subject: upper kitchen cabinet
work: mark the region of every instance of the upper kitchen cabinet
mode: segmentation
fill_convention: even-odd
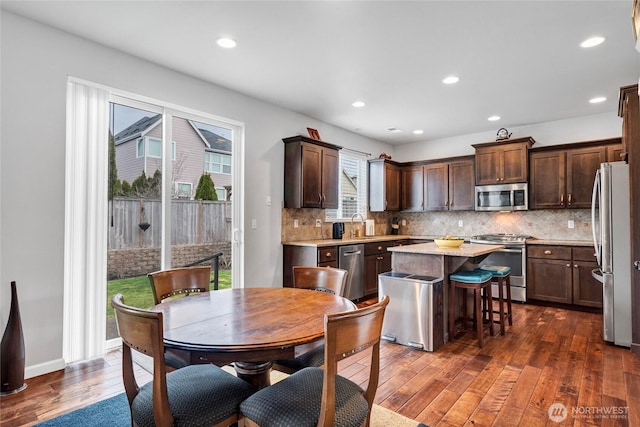
[[[284,179],[284,208],[327,208],[334,209],[338,207],[339,184],[339,151],[342,147],[302,136],[295,136],[283,139],[285,146]]]
[[[615,156],[616,149],[620,149],[620,138],[547,147],[532,150],[530,154],[530,209],[586,208],[591,208],[592,191],[595,174],[601,163],[616,160],[609,158]]]
[[[390,211],[396,211],[400,210],[401,204],[400,198],[401,184],[401,172],[400,165],[395,162],[383,159],[369,160],[369,178],[368,182],[369,188],[369,208],[371,212]]]
[[[424,165],[406,166],[402,168],[402,209],[408,211],[431,211],[454,210],[474,210],[474,157],[463,157],[445,161],[431,162]]]
[[[622,160],[627,160],[627,153],[629,149],[630,141],[640,138],[640,126],[637,119],[638,111],[638,84],[634,85],[626,86],[620,88],[618,115],[623,119],[622,130]]]
[[[475,153],[476,185],[504,184],[511,183],[527,182],[528,178],[528,150],[535,142],[534,138],[528,137],[519,138],[501,141],[472,145],[475,149]]]

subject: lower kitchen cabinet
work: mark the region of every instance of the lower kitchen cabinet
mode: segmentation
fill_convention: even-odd
[[[388,247],[395,246],[395,242],[374,242],[365,244],[365,263],[364,286],[364,296],[377,293],[378,289],[378,275],[385,272],[391,271],[391,252],[386,251]]]
[[[283,287],[293,287],[293,266],[310,266],[331,267],[338,268],[338,246],[317,247],[313,246],[295,246],[285,245],[283,248]]]
[[[598,308],[602,308],[602,285],[591,276],[591,270],[598,267],[591,247],[582,247],[530,245],[528,249],[527,270],[527,299],[530,299]]]

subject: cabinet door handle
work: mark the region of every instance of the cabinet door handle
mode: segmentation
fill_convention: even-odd
[[[325,256],[327,257],[331,257],[332,255],[332,253],[331,252],[327,252]]]
[[[560,199],[560,204],[561,206],[564,205],[564,194],[561,194]]]
[[[566,264],[567,267],[571,267],[571,264],[569,263]]]
[[[578,268],[579,266],[576,264],[574,264],[574,268]]]
[[[571,205],[572,203],[572,195],[570,192],[568,195],[568,205]]]
[[[634,267],[636,270],[640,270],[640,261],[635,261],[634,263]]]
[[[502,180],[498,177],[497,179],[496,177],[496,181],[499,182]]]
[[[544,253],[546,255],[551,255],[552,253],[552,251],[550,250],[545,250]]]
[[[377,249],[378,251],[382,250],[382,246],[378,246]]]
[[[376,260],[381,260],[385,259],[381,256],[376,258],[378,259]]]

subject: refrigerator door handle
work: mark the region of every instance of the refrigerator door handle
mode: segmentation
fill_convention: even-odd
[[[592,270],[592,277],[601,283],[604,283],[604,279],[602,271],[600,268],[598,268]]]
[[[599,245],[598,238],[596,230],[596,203],[599,196],[600,190],[600,170],[597,170],[595,176],[592,194],[591,222],[592,228],[592,233],[595,253],[597,260],[598,265],[602,266],[601,254],[601,250]],[[598,225],[602,226],[601,224]]]

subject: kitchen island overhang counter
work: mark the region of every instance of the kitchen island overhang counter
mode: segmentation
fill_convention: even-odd
[[[423,276],[441,277],[443,281],[443,304],[442,311],[444,319],[448,319],[449,282],[449,275],[460,270],[471,270],[477,267],[482,260],[491,253],[505,248],[505,245],[496,245],[465,243],[457,248],[439,247],[433,242],[387,248],[392,254],[392,271],[397,272]],[[445,342],[449,341],[447,321],[443,323]]]

